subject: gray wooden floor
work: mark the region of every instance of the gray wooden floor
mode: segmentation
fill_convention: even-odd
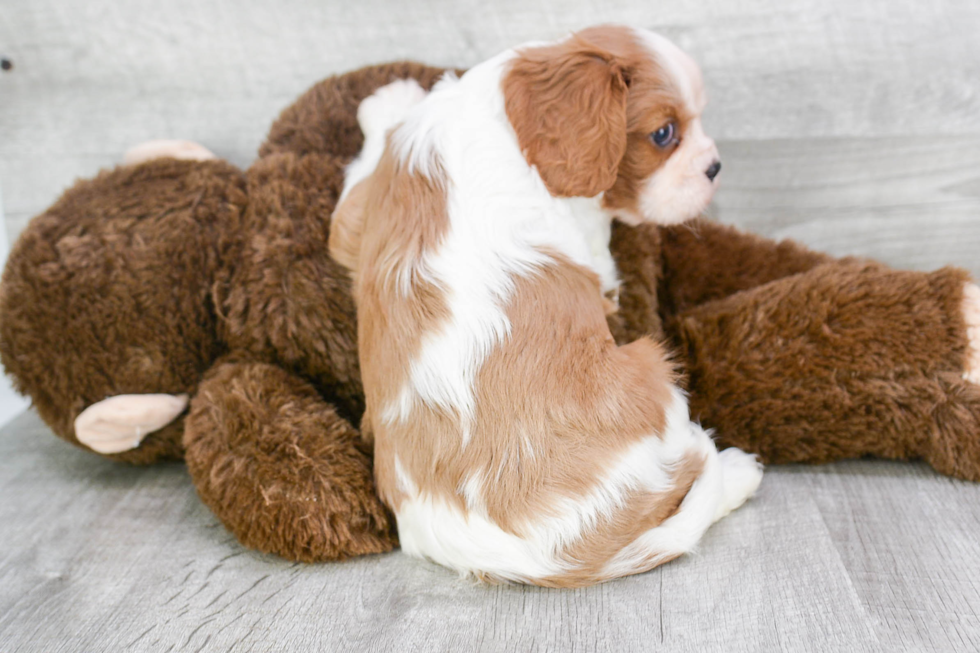
[[[723,159],[722,186],[712,210],[717,218],[773,237],[792,237],[830,253],[872,255],[899,267],[928,269],[953,262],[980,276],[980,5],[972,0],[897,3],[892,0],[674,0],[670,2],[509,0],[377,0],[263,3],[239,0],[4,0],[0,7],[0,54],[13,60],[14,69],[0,74],[0,180],[10,240],[69,183],[118,161],[125,148],[148,138],[196,139],[239,165],[247,165],[276,113],[316,80],[366,63],[409,57],[435,64],[470,65],[510,45],[610,20],[654,28],[677,40],[702,62],[710,97],[705,128],[718,139]],[[820,467],[771,467],[755,500],[708,532],[699,552],[642,576],[574,592],[472,585],[437,567],[396,554],[331,565],[295,565],[243,550],[198,501],[182,464],[136,469],[110,463],[57,441],[31,412],[0,431],[0,651],[388,650],[615,651],[977,651],[980,643],[980,486],[941,478],[922,465],[863,461]]]
[[[884,651],[977,651],[980,647],[980,486],[947,479],[920,465],[863,460],[820,467],[792,466],[770,468],[757,498],[709,531],[698,552],[640,576],[578,591],[474,585],[439,567],[395,553],[339,564],[297,565],[242,549],[198,500],[182,464],[139,469],[111,463],[56,440],[31,412],[0,431],[0,651],[431,651]]]

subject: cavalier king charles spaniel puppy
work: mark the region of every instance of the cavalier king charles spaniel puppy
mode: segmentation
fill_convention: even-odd
[[[642,572],[691,550],[708,527],[749,498],[760,485],[762,470],[755,457],[733,448],[719,453],[709,435],[692,420],[663,346],[648,338],[617,347],[605,320],[619,281],[609,249],[610,221],[676,223],[699,215],[713,196],[720,167],[716,146],[701,127],[705,99],[699,67],[671,42],[646,30],[600,25],[554,43],[533,43],[500,54],[458,77],[447,75],[427,94],[413,81],[402,80],[382,88],[360,105],[358,118],[365,135],[364,149],[348,169],[344,191],[331,222],[330,253],[351,271],[358,314],[359,355],[366,398],[363,432],[375,442],[375,473],[379,494],[396,515],[402,550],[483,579],[572,588]]]

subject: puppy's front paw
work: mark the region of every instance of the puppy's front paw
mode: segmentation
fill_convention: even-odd
[[[963,312],[967,329],[967,350],[966,354],[964,378],[974,383],[980,384],[980,286],[972,283],[967,283],[964,288]]]
[[[381,136],[390,128],[404,119],[409,110],[421,101],[426,95],[426,91],[413,79],[403,79],[391,83],[378,89],[370,96],[362,101],[358,109],[357,115],[359,124],[366,138],[371,138]]]

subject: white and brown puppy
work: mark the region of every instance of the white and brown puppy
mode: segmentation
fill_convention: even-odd
[[[412,82],[396,82],[363,102],[358,115],[367,140],[360,158],[349,168],[345,193],[332,221],[331,252],[354,273],[360,358],[367,405],[364,425],[375,437],[375,471],[380,495],[396,514],[402,549],[478,577],[555,586],[579,586],[647,570],[692,549],[709,525],[743,503],[758,487],[763,472],[754,457],[732,448],[719,454],[709,436],[690,420],[686,398],[673,384],[672,369],[661,346],[647,338],[618,348],[606,324],[603,295],[617,287],[616,270],[608,249],[611,216],[637,221],[676,222],[698,215],[711,199],[719,166],[715,144],[703,133],[699,117],[705,102],[697,65],[667,40],[645,31],[607,25],[586,30],[560,42],[510,50],[455,78],[444,78],[427,96]]]

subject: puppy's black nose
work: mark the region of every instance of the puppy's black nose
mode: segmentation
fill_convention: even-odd
[[[706,171],[706,176],[708,177],[709,181],[713,181],[721,169],[721,164],[719,160],[715,160],[709,167]]]

